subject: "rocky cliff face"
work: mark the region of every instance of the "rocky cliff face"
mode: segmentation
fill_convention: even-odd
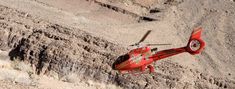
[[[230,89],[235,88],[235,81],[227,78],[221,77],[216,77],[207,73],[203,73],[195,69],[191,69],[183,66],[177,63],[170,61],[162,61],[157,65],[157,69],[156,73],[152,74],[143,74],[136,76],[131,75],[133,74],[121,74],[111,68],[113,64],[117,59],[118,57],[122,55],[128,51],[127,49],[118,45],[108,41],[103,38],[94,36],[93,35],[82,30],[64,26],[59,24],[54,24],[36,17],[32,16],[28,13],[19,11],[14,9],[3,6],[0,6],[0,50],[10,50],[9,56],[11,57],[11,60],[19,59],[26,62],[31,64],[37,74],[44,74],[49,75],[53,72],[57,73],[60,79],[61,78],[72,73],[76,74],[79,79],[83,81],[90,80],[98,81],[99,82],[115,84],[124,88],[131,88],[138,89],[149,88],[153,89],[160,88],[158,89],[168,88],[189,89],[194,88],[198,89],[207,88],[226,88]],[[232,45],[232,41],[225,41],[229,43],[228,45]],[[168,2],[173,1],[171,0],[167,0]]]

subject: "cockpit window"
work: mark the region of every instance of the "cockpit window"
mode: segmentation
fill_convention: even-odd
[[[126,55],[123,55],[117,58],[117,59],[114,64],[119,64],[129,59],[130,58],[128,54],[124,54]]]

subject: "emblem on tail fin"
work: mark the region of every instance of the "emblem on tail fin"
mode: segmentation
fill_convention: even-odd
[[[194,29],[192,33],[191,32],[191,36],[188,43],[187,48],[186,48],[189,53],[194,54],[198,54],[199,53],[204,49],[205,43],[201,38],[202,28],[200,27],[195,29]]]

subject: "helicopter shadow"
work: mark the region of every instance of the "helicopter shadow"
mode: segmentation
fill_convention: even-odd
[[[113,64],[112,67],[112,69],[116,70],[115,67],[115,65],[119,64],[129,59],[130,58],[128,54],[124,54],[124,55],[119,56]]]

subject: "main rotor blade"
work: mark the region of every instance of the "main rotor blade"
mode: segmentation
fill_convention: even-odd
[[[148,30],[142,38],[138,43],[139,43],[143,42],[150,33],[152,30]]]
[[[136,43],[134,44],[128,46],[135,46],[139,44]]]
[[[145,44],[148,46],[152,46],[159,45],[157,46],[166,45],[173,45],[171,44]]]

